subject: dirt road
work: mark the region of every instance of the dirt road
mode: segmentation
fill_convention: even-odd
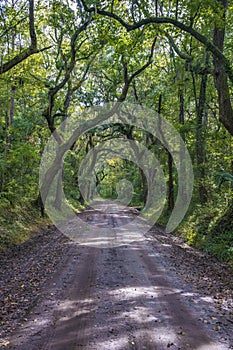
[[[62,260],[56,271],[43,287],[40,300],[27,317],[9,339],[8,348],[14,349],[31,350],[37,349],[50,350],[78,349],[99,350],[154,349],[210,350],[233,349],[233,341],[231,337],[233,329],[231,319],[226,326],[226,332],[221,328],[216,328],[219,323],[219,315],[214,307],[213,301],[200,291],[196,290],[183,278],[182,274],[178,274],[172,263],[166,256],[165,252],[170,245],[156,238],[160,231],[146,234],[145,239],[118,247],[108,248],[103,248],[84,246],[70,242],[66,255]],[[110,210],[107,214],[98,210],[89,211],[82,216],[98,230],[99,227],[117,227],[131,220],[134,214],[128,208],[122,216],[122,211],[118,213]]]

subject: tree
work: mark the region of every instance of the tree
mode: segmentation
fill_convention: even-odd
[[[190,16],[184,15],[189,18],[189,23],[178,20],[178,9],[176,6],[176,13],[174,18],[173,14],[170,16],[163,16],[164,9],[160,10],[162,15],[158,16],[158,8],[156,8],[156,16],[154,17],[149,14],[149,5],[143,8],[146,15],[143,19],[135,21],[136,15],[128,16],[128,19],[133,21],[132,24],[123,19],[121,14],[117,14],[118,10],[116,7],[115,12],[102,9],[97,6],[88,6],[83,0],[82,3],[86,12],[93,13],[97,13],[97,14],[117,21],[128,31],[134,31],[153,24],[156,25],[171,25],[178,29],[182,32],[192,36],[195,39],[205,46],[207,50],[211,52],[213,56],[214,71],[216,86],[218,92],[220,116],[220,121],[229,132],[233,135],[233,112],[231,103],[227,78],[233,83],[233,70],[228,58],[224,55],[223,50],[226,21],[227,0],[218,0],[218,5],[216,10],[212,4],[212,11],[217,10],[217,15],[214,17],[215,25],[213,36],[213,41],[211,41],[207,35],[202,33],[194,28],[194,20],[197,14],[197,12],[193,18],[193,11],[192,7],[186,9],[190,12]],[[128,3],[125,7],[130,7]],[[181,18],[183,13],[181,9]],[[140,14],[140,6],[138,10]],[[219,19],[221,24],[219,26]]]
[[[116,185],[119,181],[124,189],[129,188],[122,180],[125,176],[133,185],[135,194],[133,200],[134,205],[143,206],[147,203],[148,191],[156,176],[156,170],[150,173],[151,179],[132,160],[143,156],[143,146],[151,151],[163,168],[168,189],[168,195],[165,214],[171,214],[179,187],[179,173],[185,173],[185,162],[181,162],[177,171],[171,156],[162,142],[146,131],[133,126],[109,123],[107,114],[105,122],[100,118],[88,121],[84,112],[83,125],[65,146],[63,138],[67,126],[59,131],[59,126],[62,122],[71,120],[76,110],[81,112],[88,108],[111,102],[115,112],[119,101],[135,103],[159,113],[176,127],[185,142],[193,161],[196,177],[192,209],[200,205],[203,210],[215,207],[222,208],[227,205],[232,194],[230,186],[223,185],[221,192],[216,186],[213,175],[217,172],[232,173],[232,121],[231,99],[232,67],[230,63],[232,48],[232,35],[231,20],[233,16],[232,5],[228,7],[225,0],[210,0],[206,3],[196,0],[189,2],[183,0],[161,1],[72,1],[43,1],[36,2],[23,0],[11,1],[6,0],[1,3],[0,12],[1,73],[0,98],[0,175],[1,203],[9,208],[17,203],[33,203],[38,193],[38,174],[41,155],[48,139],[53,132],[58,144],[57,161],[58,166],[45,173],[45,186],[56,176],[58,189],[53,204],[60,208],[62,183],[68,200],[73,206],[85,203],[78,187],[80,167],[84,158],[95,148],[95,152],[86,165],[88,171],[94,168],[94,175],[84,192],[86,200],[90,198],[96,185],[106,196],[108,191],[116,197]],[[97,169],[97,159],[106,160],[109,149],[97,151],[102,141],[114,142],[118,137],[123,146],[132,141],[142,143],[142,148],[135,146],[130,160],[114,159],[103,168]],[[181,146],[179,150],[181,159],[183,150]],[[45,198],[47,193],[42,189]]]

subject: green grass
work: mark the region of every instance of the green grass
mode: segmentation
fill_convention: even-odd
[[[192,214],[184,221],[177,232],[188,244],[194,246],[203,250],[215,257],[220,261],[228,264],[233,267],[233,201],[227,206],[223,204],[211,203],[204,207],[198,206],[194,210]]]
[[[30,202],[21,204],[16,204],[13,206],[6,198],[1,198],[0,207],[0,250],[4,249],[11,245],[16,245],[21,244],[32,236],[36,232],[42,227],[47,225],[49,222],[48,218],[41,218],[38,208],[33,207]]]

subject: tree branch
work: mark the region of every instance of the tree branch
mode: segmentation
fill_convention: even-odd
[[[157,39],[157,37],[155,37],[155,39],[153,41],[150,54],[149,58],[147,63],[140,68],[134,73],[131,76],[129,80],[129,83],[131,83],[133,79],[148,67],[152,62],[154,50]]]
[[[233,85],[233,69],[232,69],[229,61],[217,46],[212,43],[208,38],[197,31],[190,26],[188,26],[177,20],[172,18],[166,17],[152,17],[146,18],[134,24],[130,24],[125,21],[119,16],[111,12],[106,11],[101,9],[92,7],[88,8],[84,0],[82,0],[83,5],[85,10],[90,13],[96,13],[103,16],[114,19],[118,22],[129,32],[150,24],[170,24],[176,27],[189,34],[200,42],[216,57],[222,60],[224,63],[225,70],[230,80]]]
[[[134,78],[137,76],[147,68],[152,62],[154,50],[157,38],[156,36],[152,44],[151,51],[149,57],[148,62],[145,64],[131,75],[132,76],[128,77],[128,73],[127,62],[124,61],[124,59],[122,59],[123,69],[124,80],[124,84],[122,90],[122,92],[118,99],[118,102],[123,102],[126,98],[130,85]]]
[[[177,45],[176,44],[174,40],[170,34],[169,35],[166,31],[165,34],[168,39],[171,46],[180,58],[181,58],[187,61],[192,61],[192,57],[186,53],[185,52],[181,52],[181,51]]]
[[[37,49],[37,38],[35,29],[34,16],[34,0],[29,0],[29,27],[31,43],[31,48]]]
[[[51,46],[40,49],[37,48],[37,39],[35,30],[34,17],[34,0],[29,0],[29,27],[30,37],[31,43],[29,47],[18,54],[7,62],[1,65],[0,70],[0,75],[7,72],[20,63],[32,55],[37,53],[42,52],[50,48]]]
[[[31,48],[26,49],[17,55],[9,61],[3,64],[0,68],[0,75],[10,70],[14,67],[34,54],[36,54],[44,51],[47,50],[53,46],[49,46],[41,49],[36,49],[29,47]]]
[[[76,60],[76,48],[75,48],[77,37],[78,39],[79,34],[85,30],[90,22],[90,19],[89,19],[77,29],[71,38],[70,43],[71,58],[69,66],[67,64],[67,66],[64,77],[61,82],[57,84],[49,90],[48,99],[49,99],[48,106],[44,112],[43,114],[45,117],[47,121],[49,128],[52,133],[55,131],[54,119],[54,115],[52,115],[52,111],[54,106],[55,97],[58,92],[59,91],[64,87],[69,80],[72,72],[75,66]]]

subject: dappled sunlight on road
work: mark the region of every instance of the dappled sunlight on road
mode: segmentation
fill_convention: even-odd
[[[100,248],[105,239],[96,235],[99,226],[94,225],[93,233],[93,240],[100,245],[97,247],[72,243],[71,247],[70,258],[52,285],[54,289],[49,289],[49,295],[43,299],[42,306],[36,311],[38,315],[32,317],[24,331],[23,337],[14,338],[18,350],[32,350],[40,348],[44,350],[84,349],[119,350],[143,349],[148,350],[163,350],[169,348],[176,350],[227,350],[228,347],[215,340],[214,332],[201,322],[203,310],[211,305],[212,298],[201,296],[187,289],[184,284],[179,282],[175,273],[164,262],[164,258],[161,252],[162,245],[157,244],[155,249],[151,244],[151,237],[145,237],[140,241],[116,247]],[[125,219],[115,213],[111,220],[105,215],[99,216],[99,224],[105,224],[114,226],[118,229],[117,222],[122,223]],[[96,213],[89,220],[97,223],[98,219]],[[162,247],[166,249],[170,246],[166,244]]]

